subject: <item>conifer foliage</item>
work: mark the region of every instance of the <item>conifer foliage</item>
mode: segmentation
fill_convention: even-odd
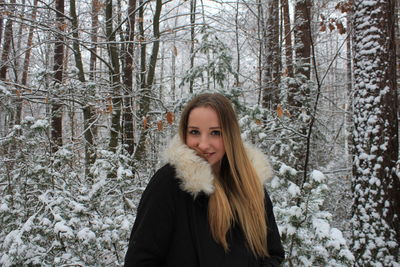
[[[276,217],[287,257],[282,266],[398,266],[400,241],[400,168],[398,136],[398,115],[394,27],[400,19],[394,16],[395,0],[214,0],[210,1],[184,0],[0,0],[0,266],[122,266],[138,203],[149,179],[163,163],[162,152],[176,130],[182,108],[194,95],[205,92],[219,92],[231,99],[238,116],[244,140],[253,144],[270,156],[276,174],[266,187],[274,204]],[[354,123],[353,142],[349,142],[349,126]],[[354,95],[353,108],[348,105]]]

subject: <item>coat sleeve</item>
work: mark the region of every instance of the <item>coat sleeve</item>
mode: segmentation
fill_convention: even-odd
[[[285,256],[284,250],[282,245],[279,231],[274,216],[272,203],[270,197],[265,189],[265,204],[267,215],[267,228],[268,226],[267,239],[268,251],[271,257],[262,259],[262,263],[261,266],[266,267],[271,267],[280,266],[284,259],[284,254]]]
[[[172,167],[167,165],[161,169],[152,177],[143,194],[139,204],[136,217],[130,238],[128,249],[125,258],[125,267],[135,266],[136,267],[144,266],[149,267],[161,266],[165,260],[174,225],[175,199],[176,182],[173,174]]]

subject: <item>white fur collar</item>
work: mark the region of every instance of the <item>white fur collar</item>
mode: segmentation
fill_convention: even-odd
[[[181,180],[181,189],[192,194],[195,198],[199,192],[203,192],[208,195],[214,192],[213,180],[214,178],[210,164],[202,158],[195,154],[197,153],[188,147],[183,143],[178,135],[176,135],[171,142],[165,151],[164,154],[165,161],[174,166],[176,170],[177,178]],[[245,147],[250,160],[252,163],[262,183],[263,184],[272,177],[273,171],[267,156],[251,145],[245,143]]]

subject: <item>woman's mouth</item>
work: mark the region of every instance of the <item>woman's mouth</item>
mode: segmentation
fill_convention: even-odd
[[[211,157],[216,153],[214,152],[210,152],[208,153],[200,153],[200,156],[204,158],[205,159],[207,159]]]

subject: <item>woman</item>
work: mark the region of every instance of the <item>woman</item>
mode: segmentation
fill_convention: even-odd
[[[273,213],[271,201],[263,186],[264,181],[272,176],[272,170],[265,155],[255,149],[243,144],[236,115],[229,100],[220,94],[202,94],[190,101],[182,113],[179,128],[179,135],[173,139],[165,154],[167,164],[153,176],[142,196],[133,228],[125,261],[125,266],[218,267],[227,266],[231,267],[260,266],[279,266],[285,256]]]

